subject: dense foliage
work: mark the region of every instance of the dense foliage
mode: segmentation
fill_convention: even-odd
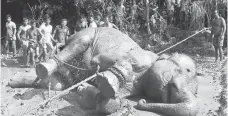
[[[67,18],[69,22],[68,25],[71,30],[74,29],[81,16],[87,17],[92,14],[95,16],[99,14],[102,18],[107,15],[107,9],[111,7],[112,9],[112,14],[114,18],[112,22],[118,26],[122,26],[121,31],[129,35],[137,42],[142,46],[145,47],[145,43],[152,45],[165,41],[170,40],[171,36],[167,31],[173,30],[169,28],[178,27],[183,24],[173,25],[167,26],[167,15],[166,11],[165,0],[135,0],[136,2],[137,9],[133,20],[132,15],[133,0],[33,0],[33,2],[30,0],[20,0],[26,5],[27,5],[30,12],[30,18],[35,19],[40,23],[41,23],[45,14],[50,15],[52,19],[52,23],[54,26],[61,23],[60,22],[62,18]],[[186,2],[189,2],[188,7],[185,12],[187,12],[187,19],[182,23],[185,24],[188,30],[196,30],[201,29],[206,26],[210,26],[210,23],[212,19],[212,13],[215,8],[217,8],[222,16],[226,19],[227,9],[227,0],[186,0]],[[123,17],[123,21],[122,25],[118,24],[116,19],[117,17],[117,7],[122,1],[124,6],[125,6],[126,12]],[[147,12],[146,6],[150,6]],[[154,10],[155,7],[158,7],[158,9]],[[147,20],[150,24],[148,26]]]

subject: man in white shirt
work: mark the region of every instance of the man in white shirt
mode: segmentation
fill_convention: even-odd
[[[6,40],[5,45],[7,56],[9,52],[9,48],[11,47],[13,52],[13,57],[15,57],[16,53],[16,24],[12,21],[11,20],[12,18],[10,17],[12,16],[8,14],[7,16],[6,14],[6,21],[7,19],[6,26]],[[11,42],[11,46],[9,46],[10,44]]]
[[[89,27],[95,27],[96,29],[97,25],[96,22],[94,20],[93,16],[90,16],[89,19],[90,22]]]
[[[26,37],[26,34],[27,30],[31,28],[31,27],[28,23],[28,19],[27,18],[23,18],[23,25],[20,26],[17,34],[18,40],[22,41],[21,42],[21,46],[23,51],[23,56],[24,62],[26,62],[27,54],[28,42],[29,42]]]
[[[41,48],[43,53],[42,52],[41,57],[42,55],[45,62],[47,60],[47,56],[48,52],[52,52],[53,48],[52,40],[54,42],[56,42],[53,37],[52,34],[52,28],[53,28],[50,24],[51,20],[50,17],[46,17],[44,23],[40,25],[42,26],[39,27],[40,32],[41,30],[42,36],[42,37],[40,41],[38,42],[41,44]]]

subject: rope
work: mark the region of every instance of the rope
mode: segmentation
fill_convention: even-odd
[[[95,74],[78,83],[65,90],[54,96],[42,102],[35,106],[20,114],[17,116],[22,116],[26,114],[27,114],[33,110],[38,109],[40,108],[38,107],[41,107],[54,99],[55,99],[61,96],[66,94],[68,92],[79,86],[84,83],[90,80],[91,80],[97,76],[97,74]]]
[[[74,66],[61,60],[55,56],[54,57],[55,59],[66,65],[76,69],[79,70],[84,71],[88,71],[89,69],[82,68]]]
[[[211,28],[210,26],[209,28],[205,28],[191,35],[179,42],[161,51],[156,54],[160,54],[174,47],[187,40],[201,32],[207,31],[206,30]]]
[[[94,40],[92,46],[91,55],[95,54],[94,53],[95,48],[97,45],[98,38],[99,32],[97,28],[95,29],[95,33]],[[85,71],[87,71],[91,69],[87,69],[74,66],[61,60],[55,56],[54,57],[55,59],[61,62],[66,65],[76,69],[78,70]]]

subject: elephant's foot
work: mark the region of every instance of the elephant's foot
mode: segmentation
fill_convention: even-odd
[[[115,97],[116,95],[116,93],[119,89],[119,81],[117,77],[113,73],[109,71],[106,71],[101,73],[97,76],[98,88],[101,92],[102,96],[103,96],[107,98]]]
[[[85,83],[83,84],[78,87],[76,92],[77,92],[80,97],[79,96],[78,102],[80,105],[82,107],[86,109],[95,109],[96,107],[97,102],[98,98],[98,96],[100,92],[97,88],[87,83]]]

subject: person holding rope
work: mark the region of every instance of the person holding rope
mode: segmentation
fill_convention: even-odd
[[[224,60],[223,59],[223,52],[222,48],[225,34],[226,30],[226,23],[224,19],[225,18],[220,17],[217,10],[215,10],[214,13],[214,19],[212,21],[211,26],[212,24],[211,35],[210,42],[213,42],[213,45],[215,49],[215,62],[218,63],[219,63],[218,58],[219,57],[220,57],[220,61]]]

